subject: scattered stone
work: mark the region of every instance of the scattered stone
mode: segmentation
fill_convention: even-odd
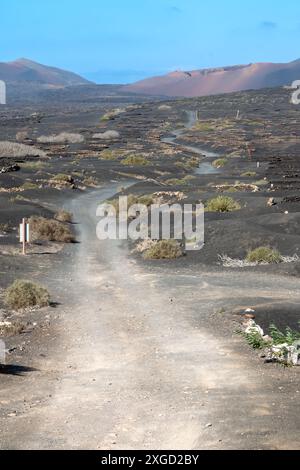
[[[275,199],[272,197],[268,199],[267,204],[268,207],[272,207],[272,206],[276,205]]]

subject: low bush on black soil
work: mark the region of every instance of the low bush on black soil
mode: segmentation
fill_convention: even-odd
[[[148,260],[169,259],[175,259],[181,257],[183,253],[181,248],[179,244],[176,240],[161,240],[144,252],[144,258]]]
[[[50,297],[48,291],[44,288],[34,283],[28,281],[22,280],[16,280],[13,284],[6,289],[5,294],[5,301],[8,306],[13,309],[18,310],[23,308],[34,307],[43,307],[48,306],[50,301]]]
[[[241,208],[240,204],[232,198],[227,196],[218,196],[206,202],[206,210],[210,212],[229,212],[233,211],[238,210]]]
[[[75,238],[68,226],[62,223],[57,220],[40,217],[32,216],[29,220],[30,227],[33,240],[41,240],[61,242],[67,243],[71,243],[75,241]]]
[[[121,164],[127,166],[145,166],[149,165],[149,163],[146,158],[141,155],[129,155],[121,161]]]
[[[213,161],[212,165],[216,168],[221,168],[225,166],[228,162],[229,161],[225,158],[221,158],[219,159],[218,159],[214,161]]]
[[[273,249],[269,247],[259,247],[255,249],[248,252],[246,259],[248,262],[259,263],[278,263],[282,262],[282,257],[280,253],[276,250]]]

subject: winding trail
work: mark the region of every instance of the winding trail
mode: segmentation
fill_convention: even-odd
[[[96,237],[96,206],[117,192],[117,185],[111,185],[105,189],[81,196],[73,201],[70,207],[78,224],[78,236],[80,243],[72,249],[72,262],[62,273],[58,288],[58,298],[62,303],[56,350],[30,384],[26,383],[19,391],[28,401],[46,390],[51,392],[50,399],[3,424],[1,447],[24,449],[267,449],[300,448],[297,390],[290,385],[287,398],[283,393],[289,386],[289,376],[280,369],[266,369],[257,358],[244,349],[239,337],[224,335],[211,320],[211,315],[222,307],[247,306],[247,302],[300,301],[297,279],[247,272],[243,273],[198,271],[194,268],[172,270],[153,264],[143,266],[135,262],[129,255],[127,245],[114,241],[99,242]]]

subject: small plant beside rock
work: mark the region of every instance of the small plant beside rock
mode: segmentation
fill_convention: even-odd
[[[265,356],[267,362],[279,362],[286,365],[299,366],[300,364],[300,332],[293,330],[289,327],[286,327],[284,331],[279,330],[276,325],[272,324],[269,329],[270,331],[270,335],[265,335],[263,330],[260,326],[256,324],[254,320],[251,319],[244,323],[245,330],[241,332],[248,343],[252,348],[257,349],[265,350],[264,358]]]

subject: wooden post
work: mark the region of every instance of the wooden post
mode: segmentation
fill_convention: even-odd
[[[24,217],[22,222],[23,238],[23,255],[26,255],[26,220]]]

